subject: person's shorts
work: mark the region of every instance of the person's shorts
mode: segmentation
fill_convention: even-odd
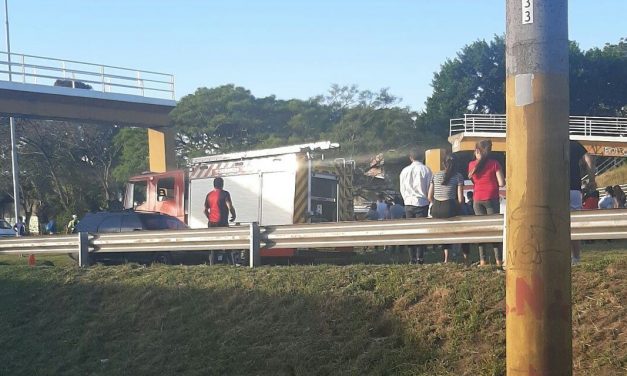
[[[583,202],[582,192],[578,190],[570,190],[570,209],[571,211],[578,210],[582,210],[582,200]]]

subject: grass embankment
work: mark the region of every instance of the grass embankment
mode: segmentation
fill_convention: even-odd
[[[604,173],[600,175],[596,178],[597,185],[599,188],[603,188],[609,185],[621,185],[627,183],[627,164],[623,164],[623,165]]]
[[[504,276],[493,269],[436,264],[422,266],[384,265],[262,267],[254,270],[224,266],[213,267],[155,266],[146,268],[133,265],[82,269],[54,260],[57,266],[28,268],[24,259],[2,257],[0,264],[0,375],[381,375],[504,375],[505,351]],[[627,368],[627,325],[625,305],[627,292],[627,253],[598,251],[588,254],[574,272],[574,366],[577,375],[623,375]]]

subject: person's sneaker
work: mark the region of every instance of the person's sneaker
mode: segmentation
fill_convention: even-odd
[[[420,265],[423,265],[424,264],[424,260],[420,259],[416,262]]]

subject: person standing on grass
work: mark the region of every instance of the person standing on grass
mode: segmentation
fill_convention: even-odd
[[[460,210],[459,214],[463,216],[474,216],[475,214],[471,204],[465,201],[462,195],[462,201],[460,205]],[[469,260],[470,250],[470,243],[462,243],[460,246],[463,258],[464,264],[469,266],[470,258]],[[468,191],[467,195],[472,202],[472,191]]]
[[[405,210],[406,218],[412,218],[427,217],[429,208],[428,191],[430,182],[432,178],[432,171],[420,161],[420,153],[418,148],[412,148],[409,154],[411,164],[402,170],[400,176],[400,191],[405,203]],[[410,263],[424,264],[424,260],[425,246],[410,246],[409,251]]]
[[[431,214],[433,218],[448,218],[456,216],[460,213],[460,206],[463,201],[463,187],[464,181],[463,177],[457,170],[455,160],[452,155],[448,155],[444,161],[444,170],[434,174],[429,186],[428,197],[432,205],[431,210]],[[443,244],[444,254],[444,263],[448,263],[449,257],[450,244]]]
[[[223,190],[224,184],[223,178],[218,177],[213,180],[214,189],[208,193],[205,199],[204,209],[204,213],[208,220],[208,228],[219,227],[228,227],[229,218],[228,217],[229,213],[231,214],[230,221],[231,222],[235,221],[236,215],[235,209],[232,203],[231,197],[228,191]],[[236,263],[236,252],[231,252],[231,259],[234,265]],[[214,264],[214,253],[212,250],[210,257],[210,264]]]
[[[592,158],[587,151],[579,142],[571,140],[569,143],[570,163],[570,211],[583,210],[583,196],[581,188],[582,175],[581,166],[585,167],[585,172],[589,177],[588,189],[596,189],[594,162]],[[574,265],[580,261],[581,245],[581,241],[571,241],[571,264]]]
[[[599,198],[600,200],[599,193],[596,189],[592,189],[586,188],[584,191],[583,198],[582,209],[587,210],[593,210],[598,208]]]
[[[492,143],[490,140],[483,140],[476,143],[474,153],[475,160],[470,162],[468,168],[468,176],[472,181],[474,185],[474,200],[473,207],[475,214],[479,216],[496,214],[500,213],[499,188],[505,185],[504,175],[500,163],[491,157]],[[498,244],[494,243],[493,246],[497,266],[501,265],[500,248]],[[479,246],[480,265],[486,265],[487,263],[483,245]]]
[[[237,216],[231,199],[230,192],[223,190],[224,182],[223,178],[218,177],[213,180],[214,189],[207,194],[205,201],[205,206],[204,213],[208,220],[208,227],[228,227],[228,215],[230,212],[231,216],[230,221],[233,222]]]
[[[611,186],[607,186],[604,191],[605,191],[605,195],[599,200],[598,204],[598,208],[601,209],[607,209],[614,208],[616,205],[616,201],[615,201],[613,188]]]
[[[49,235],[54,235],[56,232],[56,222],[52,217],[47,223],[45,227],[45,233]]]
[[[613,185],[613,190],[615,201],[615,208],[625,208],[626,202],[626,196],[622,189],[619,185],[615,185],[614,187]]]
[[[370,204],[369,209],[366,215],[366,219],[369,220],[379,220],[379,215],[377,209],[377,204],[378,203],[374,202]]]
[[[389,214],[388,205],[386,201],[385,200],[385,194],[381,192],[377,194],[377,203],[376,201],[377,207],[378,219],[381,220],[389,219]]]
[[[405,208],[401,197],[395,194],[392,204],[389,208],[389,215],[392,220],[405,218]],[[396,245],[390,248],[392,253],[400,253],[404,246]]]
[[[26,232],[26,226],[24,222],[26,218],[22,219],[19,215],[15,225],[14,224],[13,229],[16,233],[16,236],[19,237],[25,236]]]
[[[587,185],[588,189],[596,189],[596,183],[594,179],[596,172],[594,168],[594,161],[586,149],[579,142],[571,140],[569,154],[570,152],[570,211],[583,210],[583,195],[581,191],[581,168],[583,165],[590,180]],[[579,263],[581,252],[581,242],[578,240],[571,240],[570,245],[570,256],[572,265]]]
[[[390,219],[398,219],[405,218],[405,208],[403,204],[402,198],[398,196],[394,196],[393,203],[389,210],[390,215]]]
[[[68,223],[66,227],[66,234],[71,234],[75,233],[76,229],[77,224],[78,226],[79,221],[76,214],[74,214],[73,213],[72,218]]]
[[[466,193],[467,201],[465,205],[469,208],[465,209],[467,210],[467,215],[475,215],[474,209],[473,204],[474,206],[474,193],[473,191],[469,191]]]

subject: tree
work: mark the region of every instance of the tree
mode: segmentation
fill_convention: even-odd
[[[177,152],[184,160],[191,157],[264,147],[283,145],[289,142],[311,141],[311,137],[316,139],[330,128],[329,109],[315,99],[305,101],[293,99],[288,101],[278,100],[273,96],[257,98],[244,88],[231,85],[226,85],[215,88],[198,88],[195,93],[182,98],[171,114],[177,133]]]
[[[454,59],[448,59],[434,75],[432,83],[433,93],[427,100],[425,109],[420,118],[427,124],[427,128],[443,136],[448,133],[449,119],[461,116],[465,113],[505,113],[505,43],[503,37],[496,36],[489,43],[482,40],[464,46]],[[595,48],[583,52],[575,42],[570,43],[570,112],[574,115],[603,116],[619,116],[624,113],[627,102],[627,92],[624,88],[624,84],[627,80],[627,44],[624,38],[617,44],[607,44],[603,49]]]
[[[356,85],[346,86],[332,85],[327,96],[320,98],[322,103],[330,108],[331,116],[334,122],[329,133],[332,139],[338,141],[342,145],[344,155],[351,157],[365,155],[369,158],[377,154],[391,149],[403,151],[411,146],[425,142],[426,140],[433,141],[433,137],[428,137],[422,122],[417,122],[416,114],[408,108],[397,107],[400,99],[389,93],[388,89],[382,89],[377,92],[373,92],[368,90],[360,91]]]
[[[148,153],[147,130],[143,128],[122,128],[113,138],[113,145],[118,151],[117,162],[113,168],[112,176],[117,184],[122,184],[128,181],[129,177],[143,172],[148,170]]]
[[[255,107],[255,99],[249,91],[243,88],[232,85],[225,85],[214,89],[202,88],[197,89],[195,93],[182,98],[171,114],[177,133],[178,154],[187,157],[226,152],[250,145],[249,135],[254,132],[260,126],[261,120],[258,115],[260,109]]]
[[[113,181],[111,176],[112,168],[117,162],[118,149],[112,144],[112,140],[118,129],[113,127],[81,124],[44,120],[26,119],[16,119],[16,131],[20,170],[20,187],[22,208],[28,218],[38,206],[41,210],[37,213],[45,218],[48,214],[63,218],[75,213],[106,208],[108,201],[113,199],[119,188]],[[6,189],[11,185],[10,174],[5,174],[10,162],[10,158],[0,157],[0,167],[2,172],[1,187]],[[9,147],[8,142],[0,144],[0,155],[4,156]]]
[[[627,81],[627,41],[624,37],[616,44],[607,44],[602,48],[595,48],[582,52],[576,43],[571,43],[570,56],[571,114],[576,115],[601,116],[625,116],[627,112],[627,91],[624,86]]]
[[[465,113],[504,113],[505,109],[505,43],[503,37],[495,36],[494,40],[489,43],[483,40],[474,42],[469,45],[464,46],[455,59],[447,59],[441,67],[439,72],[435,73],[432,83],[433,91],[432,95],[427,99],[425,111],[422,115],[422,120],[427,124],[427,128],[441,135],[447,135],[449,119],[460,116]]]

